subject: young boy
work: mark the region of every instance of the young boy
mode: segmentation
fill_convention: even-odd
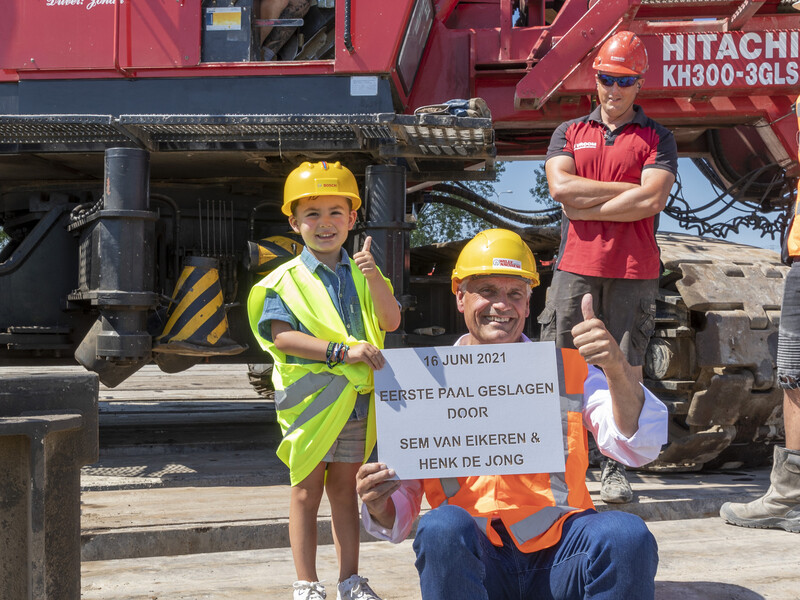
[[[339,163],[304,163],[290,174],[285,182],[283,210],[293,230],[301,235],[306,245],[301,255],[273,271],[252,289],[248,302],[249,320],[257,340],[274,358],[275,402],[284,437],[276,453],[290,467],[291,491],[289,523],[290,541],[298,579],[294,584],[294,600],[323,600],[327,595],[316,574],[317,513],[324,487],[331,506],[333,536],[339,561],[337,600],[380,600],[367,584],[367,579],[358,575],[359,521],[354,475],[369,456],[375,444],[375,419],[371,409],[373,381],[372,370],[383,367],[382,347],[385,333],[399,327],[400,311],[389,284],[376,265],[370,251],[371,237],[367,237],[361,250],[351,260],[342,246],[355,222],[361,201],[354,175]]]

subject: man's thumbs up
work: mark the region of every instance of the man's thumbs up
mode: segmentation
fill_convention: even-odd
[[[581,304],[581,309],[584,322],[596,318],[593,308],[593,299],[591,294],[587,293],[582,297]]]
[[[371,248],[372,238],[371,236],[367,236],[364,242],[361,252],[365,252],[369,253]]]
[[[593,296],[588,292],[581,298],[581,309],[583,320],[572,328],[573,341],[574,345],[579,351],[588,364],[592,364],[602,368],[613,367],[619,364],[624,359],[621,354],[618,345],[606,328],[603,322],[597,318],[593,309]]]

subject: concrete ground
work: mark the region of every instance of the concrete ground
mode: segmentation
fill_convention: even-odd
[[[82,479],[83,599],[290,599],[294,570],[288,542],[288,487],[283,470],[271,453],[259,449],[194,453],[126,455],[109,458],[85,469]],[[799,536],[781,531],[743,529],[725,524],[716,515],[723,500],[746,500],[761,495],[768,486],[768,468],[749,471],[667,474],[628,473],[637,496],[633,503],[609,507],[599,499],[599,470],[590,470],[588,484],[598,510],[620,509],[642,515],[658,540],[661,560],[657,580],[658,599],[753,600],[763,598],[786,600],[800,599],[800,554],[797,550]],[[362,571],[386,600],[416,600],[420,598],[411,541],[396,545],[372,541],[365,533],[362,537]],[[330,511],[324,499],[320,511],[318,574],[332,589],[337,577],[337,564],[330,534]]]
[[[206,552],[278,548],[288,546],[288,510],[289,488],[286,469],[269,449],[242,450],[210,451],[193,453],[124,455],[105,458],[83,470],[81,503],[82,513],[82,556],[85,561]],[[655,522],[716,516],[722,501],[747,501],[762,494],[768,486],[768,468],[748,471],[658,474],[630,472],[629,477],[635,492],[635,501],[615,508],[637,514],[649,522]],[[319,539],[322,544],[331,543],[329,505],[324,497],[319,512]],[[599,498],[599,469],[589,470],[587,483],[598,511],[610,509]],[[361,539],[371,540],[365,533]]]
[[[274,409],[249,388],[243,366],[201,366],[190,369],[183,375],[165,376],[149,365],[116,390],[100,389],[101,455],[98,462],[83,469],[81,478],[82,598],[88,600],[290,599],[295,574],[288,542],[288,473],[274,455]],[[656,593],[659,600],[800,600],[800,536],[781,531],[744,529],[725,524],[717,515],[723,501],[746,501],[764,494],[769,484],[769,467],[711,472],[663,474],[629,473],[636,496],[633,503],[608,507],[599,498],[599,470],[590,470],[588,485],[598,510],[620,509],[642,516],[656,537],[661,551]],[[363,534],[361,571],[385,600],[420,599],[411,541],[396,545],[372,541]],[[329,584],[329,598],[334,599],[337,564],[330,537],[330,511],[324,500],[320,510],[318,566],[321,579]],[[246,424],[266,433],[261,437],[242,436]]]
[[[660,562],[656,585],[656,599],[663,600],[796,600],[800,597],[800,559],[797,535],[780,531],[743,529],[724,524],[718,517],[649,522],[660,548]],[[90,562],[83,562],[83,600],[200,600],[290,599],[294,570],[290,552],[285,548]],[[411,541],[396,546],[381,542],[363,543],[361,547],[361,572],[385,600],[419,600],[420,596]],[[318,566],[320,578],[327,583],[330,599],[334,600],[337,569],[335,553],[331,544],[319,547]]]

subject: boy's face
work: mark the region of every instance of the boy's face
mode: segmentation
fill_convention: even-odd
[[[350,209],[348,199],[344,197],[327,195],[310,198],[303,198],[298,201],[289,222],[293,230],[301,235],[305,244],[319,259],[321,255],[333,255],[338,260],[340,249],[346,240],[348,233],[354,225],[357,217],[356,211]]]

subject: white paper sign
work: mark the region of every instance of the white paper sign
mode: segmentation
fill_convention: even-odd
[[[378,458],[396,471],[400,479],[436,478],[460,476],[563,472],[565,468],[564,443],[560,410],[559,387],[554,342],[537,342],[488,345],[390,349],[381,351],[387,362],[383,368],[375,372],[375,396]]]

